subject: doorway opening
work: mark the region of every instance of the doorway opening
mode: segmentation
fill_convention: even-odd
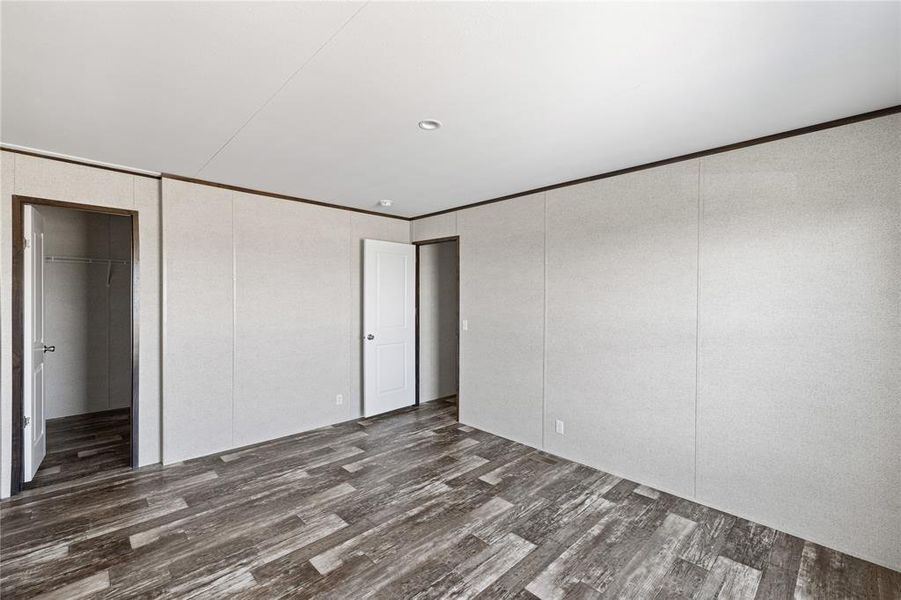
[[[137,281],[137,212],[14,195],[13,200],[13,420],[12,492],[77,481],[84,477],[125,470],[137,465]]]
[[[417,285],[416,302],[417,328],[416,367],[416,394],[417,404],[429,402],[443,402],[454,405],[455,416],[459,417],[459,269],[459,237],[445,238],[416,242]]]

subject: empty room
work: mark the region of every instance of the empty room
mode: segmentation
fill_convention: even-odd
[[[724,2],[50,1],[0,0],[0,596],[5,599],[625,599],[901,599],[901,1]]]

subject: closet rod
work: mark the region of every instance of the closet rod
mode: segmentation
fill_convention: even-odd
[[[46,256],[44,261],[49,262],[71,263],[90,264],[104,264],[108,265],[115,264],[120,264],[125,265],[130,264],[130,261],[118,259],[84,257],[62,256]]]

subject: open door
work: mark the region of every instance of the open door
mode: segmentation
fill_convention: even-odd
[[[24,208],[24,228],[26,240],[24,251],[24,354],[24,390],[23,401],[24,430],[23,475],[26,482],[32,480],[46,454],[46,441],[44,399],[44,352],[56,350],[44,344],[44,225],[42,215],[33,207],[27,204]]]
[[[364,416],[372,416],[415,404],[415,245],[373,240],[363,240],[363,247],[363,407]]]

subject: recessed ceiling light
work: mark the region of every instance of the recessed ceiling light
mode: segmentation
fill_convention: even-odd
[[[419,122],[418,124],[419,128],[429,131],[436,130],[442,127],[442,123],[440,121],[432,119],[427,119]]]
[[[393,203],[391,200],[385,199],[379,201],[379,205],[383,207],[391,207]]]

